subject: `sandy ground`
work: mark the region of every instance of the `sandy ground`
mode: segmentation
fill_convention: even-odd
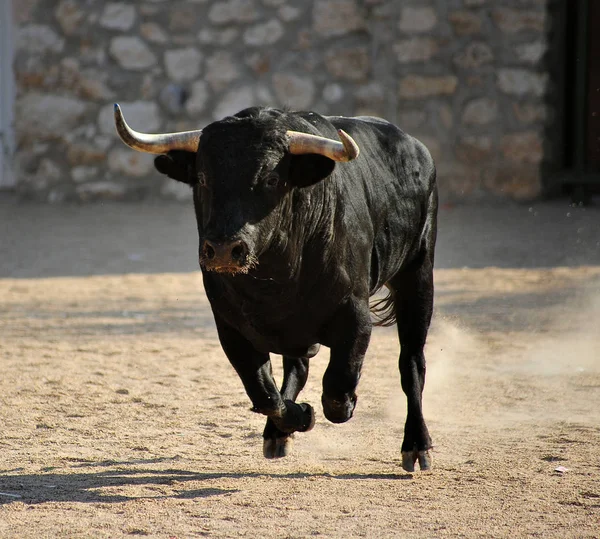
[[[600,537],[600,209],[572,209],[564,202],[524,206],[442,208],[438,256],[436,312],[427,349],[428,377],[424,398],[426,418],[435,444],[433,472],[408,474],[400,469],[400,446],[406,407],[397,372],[398,343],[393,328],[376,330],[365,363],[355,417],[345,425],[327,424],[320,409],[320,380],[327,363],[326,349],[311,361],[311,376],[301,399],[314,405],[318,415],[314,431],[297,435],[293,455],[275,462],[262,459],[262,417],[249,412],[249,402],[219,346],[196,264],[195,224],[189,208],[173,205],[35,206],[0,197],[0,538],[149,536],[162,537]],[[273,361],[280,379],[278,357]]]

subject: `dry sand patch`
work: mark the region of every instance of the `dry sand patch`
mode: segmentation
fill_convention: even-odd
[[[375,330],[366,360],[355,417],[344,426],[326,423],[319,408],[321,379],[328,358],[325,349],[312,361],[309,381],[300,398],[315,405],[318,416],[314,431],[297,437],[292,457],[271,463],[260,456],[263,418],[249,412],[249,401],[220,348],[199,273],[0,280],[0,420],[2,461],[0,474],[0,537],[115,537],[137,535],[156,537],[343,537],[485,537],[600,537],[600,267],[536,270],[486,269],[436,271],[436,314],[427,348],[428,375],[424,409],[435,445],[433,472],[406,474],[400,469],[400,446],[406,406],[397,371],[398,342],[393,328]]]

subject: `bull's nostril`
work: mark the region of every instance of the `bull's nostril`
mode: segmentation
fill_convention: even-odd
[[[240,243],[233,248],[231,252],[232,259],[237,261],[241,261],[245,254],[245,250],[243,244]]]
[[[213,259],[215,256],[215,251],[213,247],[211,246],[209,242],[205,242],[204,247],[204,254],[207,259]]]

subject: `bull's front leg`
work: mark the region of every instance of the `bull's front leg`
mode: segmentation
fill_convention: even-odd
[[[327,331],[331,349],[330,361],[323,378],[323,385],[322,404],[325,417],[331,422],[340,423],[348,421],[352,416],[357,401],[356,390],[360,377],[364,357],[369,344],[372,328],[372,323],[368,304],[368,300],[350,299],[339,310]]]
[[[297,404],[291,400],[284,398],[278,389],[273,378],[269,354],[258,352],[248,340],[216,315],[215,320],[220,341],[224,351],[232,365],[238,374],[253,405],[252,411],[265,415],[271,420],[278,431],[287,435],[297,432],[306,432],[314,426],[314,411],[310,405],[306,403]]]
[[[281,394],[284,402],[288,400],[294,402],[300,392],[304,387],[308,378],[309,364],[309,358],[293,358],[284,356],[283,361],[283,367],[284,373]],[[287,456],[291,450],[292,440],[292,435],[278,429],[274,421],[270,418],[268,418],[263,434],[263,453],[266,458],[279,458]]]

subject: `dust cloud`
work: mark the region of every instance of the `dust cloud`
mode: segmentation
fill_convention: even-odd
[[[514,270],[443,270],[443,285],[426,347],[427,377],[423,400],[424,413],[437,451],[450,450],[453,438],[473,436],[473,428],[498,437],[507,430],[545,425],[559,429],[564,424],[597,424],[600,403],[600,336],[598,330],[600,315],[600,270],[582,270],[579,275],[561,270],[528,270],[527,274]],[[379,328],[374,330],[358,390],[359,400],[354,417],[345,425],[331,425],[322,415],[320,402],[321,380],[330,352],[325,348],[312,360],[309,381],[299,400],[313,405],[317,414],[317,425],[311,433],[297,435],[294,451],[313,462],[323,463],[374,456],[373,446],[386,447],[386,454],[379,457],[392,461],[398,457],[406,415],[406,398],[401,388],[397,364],[400,349],[395,328]],[[280,375],[279,360],[274,360],[275,372]]]
[[[584,397],[583,389],[600,388],[600,283],[597,270],[584,270],[578,279],[573,272],[558,270],[528,270],[529,283],[520,288],[513,286],[516,276],[506,269],[506,283],[496,282],[484,312],[480,312],[482,299],[478,298],[472,305],[474,313],[469,311],[469,301],[461,302],[462,313],[457,314],[455,306],[442,303],[432,329],[427,350],[428,372],[424,399],[426,412],[433,417],[444,417],[446,421],[471,425],[505,426],[517,422],[597,422],[600,406],[598,391]],[[445,305],[452,314],[444,315]]]

